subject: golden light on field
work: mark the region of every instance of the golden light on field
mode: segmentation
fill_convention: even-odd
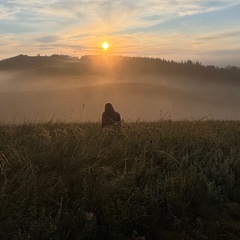
[[[105,41],[102,45],[102,47],[105,51],[106,50],[109,48],[109,44],[106,42]]]

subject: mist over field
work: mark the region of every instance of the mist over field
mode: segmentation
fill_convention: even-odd
[[[228,119],[235,120],[240,118],[239,106],[240,98],[240,84],[228,77],[224,80],[203,76],[197,72],[190,75],[170,74],[166,71],[161,74],[151,70],[152,63],[147,62],[133,68],[124,62],[125,58],[101,59],[68,59],[53,59],[45,57],[31,58],[22,56],[5,61],[0,61],[0,120],[5,122],[40,121],[58,120],[63,121],[100,121],[105,104],[110,101],[125,121],[134,121],[138,119],[152,121],[158,120],[162,118],[175,120],[208,118],[213,119]],[[147,64],[150,69],[140,70]]]

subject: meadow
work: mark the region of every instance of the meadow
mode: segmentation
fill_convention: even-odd
[[[79,239],[126,240],[162,239],[166,240],[179,239],[214,239],[235,240],[240,239],[240,121],[194,120],[172,121],[163,119],[156,122],[137,121],[123,124],[121,128],[102,129],[100,123],[62,122],[53,122],[10,124],[0,123],[0,239],[14,239],[18,240],[33,239],[68,239],[75,240]]]

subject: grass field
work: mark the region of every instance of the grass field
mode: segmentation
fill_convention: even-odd
[[[17,240],[34,239],[89,239],[116,240],[173,239],[223,239],[240,240],[240,121],[178,121],[162,120],[158,122],[144,122],[124,123],[121,129],[101,129],[100,123],[25,123],[18,125],[0,124],[0,239],[12,239]]]

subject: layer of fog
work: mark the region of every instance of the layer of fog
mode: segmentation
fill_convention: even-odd
[[[230,119],[235,120],[240,118],[239,106],[240,98],[240,87],[226,83],[202,79],[171,78],[166,76],[151,76],[153,75],[120,77],[109,74],[96,76],[91,75],[87,76],[48,76],[32,74],[28,74],[20,72],[0,72],[0,121],[8,122],[39,121],[49,121],[50,119],[64,121],[100,121],[104,106],[106,102],[111,102],[125,121],[134,121],[138,119],[150,121],[165,119],[179,120],[184,119]]]

